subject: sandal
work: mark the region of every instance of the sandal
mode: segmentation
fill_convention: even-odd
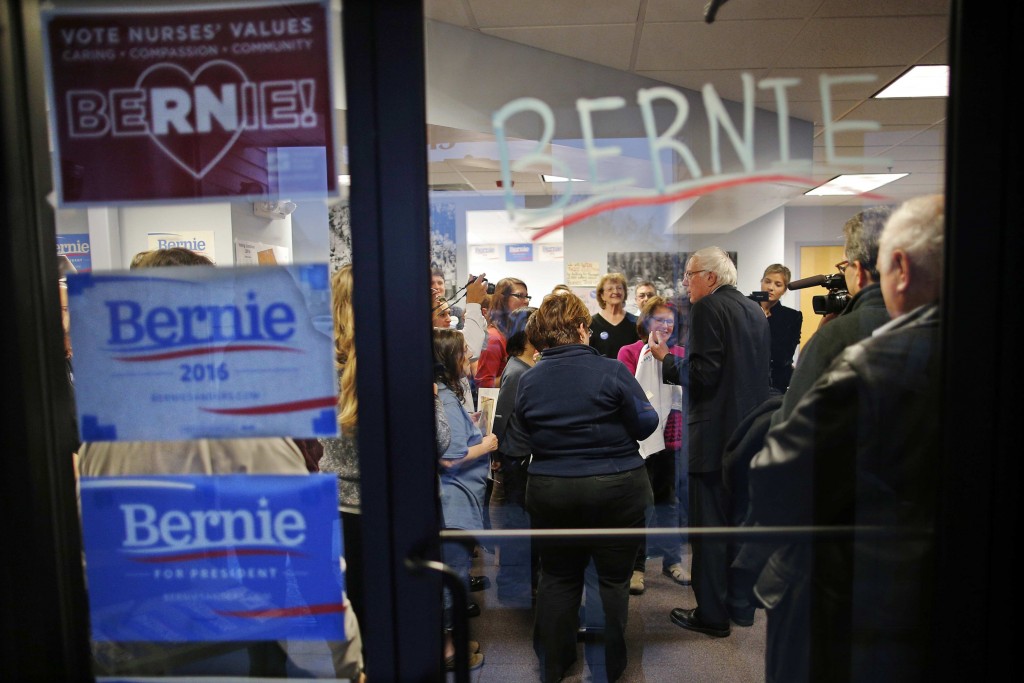
[[[484,662],[484,655],[478,651],[469,655],[469,670],[472,671],[480,668]],[[453,655],[444,659],[444,667],[446,672],[450,672],[455,671],[455,655]],[[473,641],[470,642],[472,646]]]
[[[691,585],[691,577],[690,573],[686,571],[680,563],[675,563],[663,568],[663,574],[670,577],[677,583],[683,585]]]

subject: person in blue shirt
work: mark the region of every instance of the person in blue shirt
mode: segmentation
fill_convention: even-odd
[[[658,429],[659,417],[636,380],[621,362],[604,357],[589,344],[591,316],[583,301],[573,293],[547,296],[527,324],[527,334],[533,346],[544,351],[537,365],[520,377],[515,407],[503,437],[502,453],[515,457],[531,456],[525,504],[534,529],[617,528],[642,528],[654,498],[637,444]],[[585,567],[594,560],[605,617],[605,664],[608,681],[621,677],[627,662],[625,639],[630,578],[642,536],[538,539],[541,569],[536,605],[534,640],[544,681],[559,681],[576,659],[576,641]]]

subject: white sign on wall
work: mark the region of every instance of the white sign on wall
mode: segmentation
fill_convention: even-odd
[[[215,262],[214,255],[214,231],[181,231],[177,232],[163,232],[147,233],[147,243],[150,250],[173,248],[177,247],[184,248],[206,257]]]
[[[562,244],[547,244],[541,243],[537,245],[536,255],[538,261],[563,261],[564,255],[564,248]]]

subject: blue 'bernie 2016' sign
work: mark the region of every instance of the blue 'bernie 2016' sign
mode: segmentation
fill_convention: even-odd
[[[81,509],[93,640],[102,641],[186,642],[203,641],[308,640],[344,640],[340,525],[337,513],[337,486],[334,474],[312,474],[308,476],[268,475],[98,477],[81,479]]]
[[[127,272],[71,275],[68,280],[76,401],[82,441],[150,441],[281,436],[304,438],[336,435],[337,388],[332,337],[329,276],[326,263],[300,266],[239,268],[191,267],[146,268]]]

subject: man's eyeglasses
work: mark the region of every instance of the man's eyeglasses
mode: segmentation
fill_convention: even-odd
[[[705,269],[701,270],[693,271],[685,271],[683,277],[684,280],[690,280],[694,276],[700,273],[709,272]]]
[[[527,294],[513,293],[508,296],[510,296],[528,302],[533,298]]]
[[[847,259],[836,264],[836,268],[841,274],[845,274],[845,269],[851,264]]]

